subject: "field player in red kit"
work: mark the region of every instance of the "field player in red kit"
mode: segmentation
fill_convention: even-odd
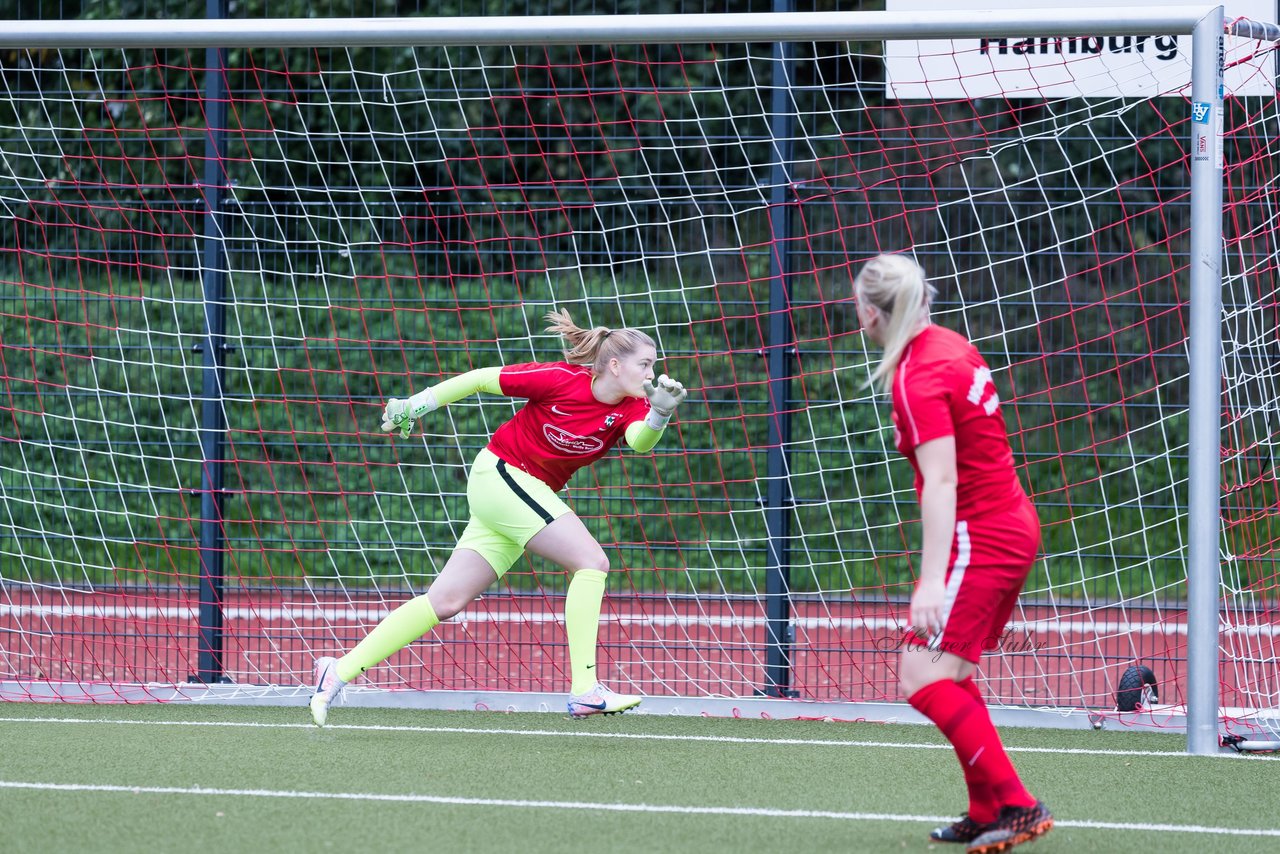
[[[650,336],[637,329],[578,328],[564,311],[547,314],[548,331],[562,336],[569,345],[563,362],[529,363],[474,370],[448,379],[405,400],[389,399],[383,414],[382,430],[408,437],[417,419],[479,390],[529,401],[496,431],[485,449],[479,452],[468,475],[469,522],[448,561],[425,593],[398,606],[346,655],[316,659],[316,690],[309,704],[314,723],[323,727],[330,707],[347,683],[462,610],[503,575],[526,550],[557,563],[572,575],[566,596],[565,620],[572,680],[567,710],[574,717],[623,712],[638,705],[641,697],[617,694],[597,680],[595,667],[598,626],[609,561],[597,540],[557,494],[577,470],[596,461],[621,441],[640,454],[653,449],[686,392],[681,384],[663,375],[655,379],[656,347]]]
[[[923,538],[918,580],[910,603],[909,624],[899,667],[900,686],[913,707],[936,724],[955,748],[969,792],[969,809],[956,823],[932,831],[932,840],[967,844],[970,854],[1004,851],[1046,833],[1054,824],[1048,808],[1027,791],[1008,757],[973,677],[982,653],[993,648],[1002,634],[1041,545],[1038,516],[1015,474],[1013,459],[990,370],[974,346],[960,334],[930,322],[929,306],[934,292],[917,263],[903,255],[879,255],[864,266],[854,282],[858,316],[865,334],[885,351],[872,379],[891,395],[896,448],[912,463],[921,511]]]

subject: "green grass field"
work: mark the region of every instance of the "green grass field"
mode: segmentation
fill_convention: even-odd
[[[554,714],[335,709],[328,729],[312,728],[303,709],[230,706],[89,706],[1,704],[0,812],[6,852],[375,851],[553,852],[796,851],[812,852],[959,851],[959,847],[929,843],[926,832],[963,809],[963,786],[952,752],[932,729],[919,726],[671,717],[639,714],[575,722]],[[1273,807],[1279,764],[1264,757],[1189,757],[1181,737],[1134,733],[1009,729],[1005,739],[1030,788],[1053,808],[1059,826],[1025,850],[1036,852],[1114,852],[1133,848],[1173,852],[1265,852],[1280,848],[1280,820]]]

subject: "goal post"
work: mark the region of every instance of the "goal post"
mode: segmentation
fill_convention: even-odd
[[[5,207],[14,238],[0,261],[0,698],[83,700],[199,698],[290,703],[305,695],[312,657],[344,650],[440,568],[465,519],[465,467],[514,404],[480,396],[429,418],[423,438],[397,446],[376,431],[380,402],[468,368],[556,357],[540,317],[562,307],[579,320],[651,331],[668,370],[695,391],[652,457],[612,456],[570,482],[569,497],[616,566],[600,634],[607,676],[662,710],[915,719],[892,684],[893,637],[909,587],[918,525],[909,478],[892,450],[886,407],[864,384],[875,358],[852,320],[850,274],[877,251],[914,250],[941,288],[937,320],[967,333],[993,365],[1020,470],[1044,517],[1047,543],[1010,633],[984,665],[985,688],[1004,722],[1185,728],[1191,753],[1216,752],[1223,726],[1280,737],[1274,623],[1280,385],[1265,360],[1275,354],[1280,250],[1257,200],[1275,203],[1274,112],[1224,104],[1224,75],[1273,75],[1275,28],[1243,20],[1231,27],[1257,44],[1228,53],[1222,6],[1111,9],[484,18],[8,22],[0,39]],[[564,689],[563,574],[529,559],[462,616],[377,668],[351,702],[543,708]],[[917,42],[953,69],[1003,35],[1053,59],[1018,91],[957,97],[926,73],[908,81],[926,96],[892,98],[881,43]],[[1189,38],[1184,80],[1144,98],[1091,95],[1104,39]],[[1117,712],[1116,683],[1131,664],[1154,665],[1163,706]],[[945,85],[988,85],[957,71]]]
[[[1191,149],[1191,287],[1188,341],[1190,368],[1189,427],[1187,618],[1188,632],[1187,741],[1190,754],[1216,753],[1220,745],[1219,726],[1218,641],[1221,579],[1219,565],[1221,483],[1219,451],[1221,445],[1222,421],[1220,412],[1222,340],[1221,332],[1223,157],[1221,134],[1213,126],[1193,117]],[[1207,104],[1214,123],[1223,113],[1223,10],[1219,6],[1195,23],[1191,86],[1193,105]]]

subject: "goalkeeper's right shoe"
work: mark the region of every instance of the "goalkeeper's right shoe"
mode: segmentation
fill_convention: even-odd
[[[609,715],[621,713],[640,705],[641,700],[639,696],[618,694],[598,683],[585,693],[571,696],[567,702],[568,711],[571,717],[582,718],[598,714]]]
[[[346,683],[337,676],[337,659],[332,657],[321,657],[315,661],[316,689],[310,701],[311,715],[316,726],[323,727],[326,722],[329,709],[332,703],[339,698]]]

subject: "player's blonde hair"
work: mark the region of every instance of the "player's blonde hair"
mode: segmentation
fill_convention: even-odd
[[[544,317],[548,324],[547,331],[561,336],[570,346],[564,352],[565,361],[571,364],[586,365],[598,373],[614,358],[622,358],[633,353],[643,346],[656,348],[654,341],[649,335],[637,329],[627,328],[612,329],[605,326],[596,326],[590,329],[579,328],[572,320],[566,310],[551,311]]]
[[[879,384],[883,391],[890,392],[894,375],[904,350],[917,331],[922,321],[928,322],[930,304],[937,291],[927,280],[921,266],[908,256],[895,254],[881,254],[865,264],[854,280],[855,299],[876,307],[886,318],[882,360],[873,373],[870,382]]]

